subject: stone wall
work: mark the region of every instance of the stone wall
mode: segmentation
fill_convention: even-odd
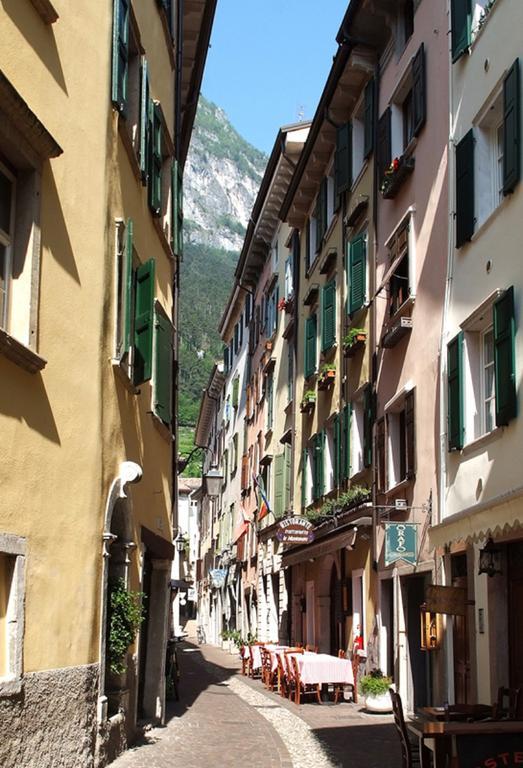
[[[0,765],[4,768],[93,768],[97,725],[96,720],[96,706],[98,691],[98,664],[28,674],[24,676],[20,694],[0,698]]]

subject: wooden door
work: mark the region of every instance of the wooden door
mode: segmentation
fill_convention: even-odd
[[[523,656],[521,649],[523,634],[523,542],[517,542],[507,546],[508,562],[508,594],[509,598],[508,605],[509,627],[509,686],[516,688],[523,687]]]

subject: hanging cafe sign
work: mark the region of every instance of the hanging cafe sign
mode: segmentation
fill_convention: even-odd
[[[276,535],[277,539],[282,543],[295,544],[300,544],[311,543],[314,539],[313,525],[310,521],[303,517],[297,516],[282,519],[279,523]]]
[[[385,567],[399,560],[403,560],[413,564],[417,562],[417,524],[399,523],[385,523]]]

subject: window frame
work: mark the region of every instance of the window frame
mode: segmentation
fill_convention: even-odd
[[[7,608],[7,619],[6,623],[7,633],[6,644],[7,666],[7,674],[0,676],[0,697],[18,694],[22,690],[23,678],[23,655],[25,624],[25,597],[26,575],[26,538],[17,535],[5,533],[0,533],[0,553],[14,559]]]

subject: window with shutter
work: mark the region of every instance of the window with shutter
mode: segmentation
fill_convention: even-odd
[[[305,378],[308,378],[314,374],[316,370],[317,320],[315,313],[308,318],[306,318],[305,329],[305,347],[304,374]]]
[[[474,231],[474,139],[472,128],[456,146],[456,247],[458,248],[470,240]]]
[[[302,453],[301,472],[301,505],[303,510],[308,504],[308,488],[307,484],[308,480],[307,475],[308,453],[308,449],[303,449]]]
[[[271,430],[273,428],[274,416],[274,383],[273,374],[268,374],[266,384],[267,392],[266,390],[267,406],[267,430]]]
[[[494,353],[495,375],[496,415],[496,426],[506,426],[517,414],[516,380],[515,369],[515,329],[514,306],[514,291],[512,285],[494,304]]]
[[[339,195],[343,192],[350,188],[352,180],[352,128],[349,122],[337,128],[336,138],[335,161],[335,196]]]
[[[133,259],[133,221],[129,218],[126,224],[122,222],[117,222],[117,290],[115,358],[120,361],[126,359],[132,343],[133,322],[134,284]]]
[[[425,62],[425,54],[423,42],[412,60],[412,107],[413,135],[418,136],[426,120],[426,85]]]
[[[471,43],[471,26],[472,0],[451,0],[452,49],[452,59],[454,63],[467,51]]]
[[[142,56],[140,79],[140,130],[139,153],[139,161],[142,184],[147,185],[149,176],[148,175],[149,171],[147,158],[149,142],[149,107],[150,99],[148,69],[148,64],[146,58]]]
[[[415,419],[414,396],[414,389],[406,395],[405,402],[405,455],[406,459],[405,476],[408,479],[412,479],[415,475]]]
[[[154,314],[154,362],[153,385],[153,412],[165,423],[170,425],[172,420],[172,384],[173,362],[173,328],[171,322],[157,309]]]
[[[386,170],[390,167],[392,158],[391,135],[391,109],[389,106],[378,120],[377,139],[377,150],[378,178],[379,184],[381,184]]]
[[[174,160],[172,166],[171,203],[171,247],[174,253],[180,257],[183,255],[183,179],[181,169],[177,160]]]
[[[464,414],[463,391],[464,382],[463,377],[463,333],[461,332],[447,345],[447,380],[448,436],[449,450],[462,450],[464,442]]]
[[[150,259],[139,267],[136,272],[135,308],[134,321],[134,357],[133,366],[134,372],[133,379],[135,384],[140,384],[150,379],[152,375],[153,320],[154,285],[155,279],[155,264],[154,259]]]
[[[336,307],[336,294],[335,281],[333,280],[322,287],[321,299],[322,315],[322,353],[331,348],[335,342],[336,336],[336,315],[335,311]]]
[[[126,105],[128,90],[129,21],[129,0],[114,0],[113,5],[113,31],[112,54],[112,101],[115,106],[120,112],[124,113]]]
[[[503,195],[513,192],[520,178],[521,130],[521,108],[520,89],[519,60],[516,59],[503,81]]]
[[[363,442],[363,459],[364,467],[370,467],[372,464],[372,433],[374,417],[374,397],[371,384],[370,383],[365,386],[363,396],[364,419]]]
[[[367,159],[372,152],[374,147],[374,135],[375,113],[375,84],[374,79],[370,79],[365,87],[364,96],[364,157]]]
[[[153,216],[160,217],[162,210],[162,167],[163,163],[162,140],[162,125],[160,108],[160,104],[150,101],[150,159],[148,195],[149,199],[149,206]]]
[[[287,444],[284,448],[284,511],[290,509],[291,505],[291,480],[292,458],[292,450],[291,446]]]
[[[239,392],[240,380],[238,376],[233,379],[232,386],[232,404],[233,408],[237,409],[239,404]]]
[[[351,315],[361,308],[365,304],[366,290],[366,235],[362,234],[353,239],[348,245],[349,253],[348,261],[349,265],[349,284],[348,288],[349,302],[348,310]]]
[[[275,456],[274,463],[274,503],[273,510],[275,518],[278,519],[282,517],[284,513],[285,475],[285,457],[283,453]]]

